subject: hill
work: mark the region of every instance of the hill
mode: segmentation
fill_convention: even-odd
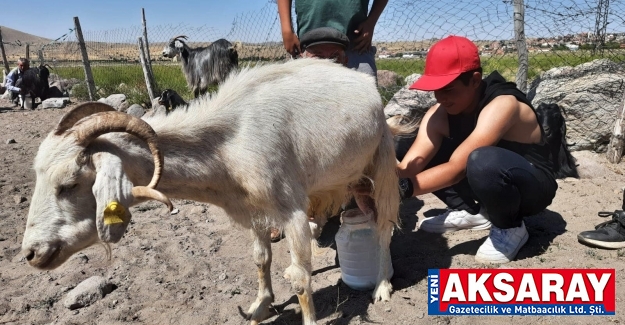
[[[4,45],[4,47],[9,65],[14,65],[16,60],[20,57],[24,57],[26,54],[26,44],[30,44],[30,58],[36,57],[36,53],[38,49],[45,44],[49,43],[51,40],[49,39],[22,32],[5,26],[0,26],[2,34],[2,38]]]

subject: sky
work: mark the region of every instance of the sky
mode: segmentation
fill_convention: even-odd
[[[136,31],[130,32],[122,30],[141,26],[141,9],[145,8],[150,41],[165,41],[174,34],[185,34],[195,41],[212,41],[217,38],[226,37],[234,41],[253,42],[281,41],[280,30],[276,6],[273,0],[208,0],[202,1],[124,0],[66,0],[59,2],[45,0],[30,0],[28,8],[35,8],[38,14],[36,19],[24,19],[24,15],[11,14],[3,16],[0,24],[20,31],[54,40],[74,28],[73,17],[79,17],[83,32],[119,30],[117,34],[110,32],[85,35],[86,40],[109,42],[136,42]],[[474,39],[490,40],[513,39],[512,0],[390,0],[376,27],[373,41],[417,41],[432,38],[440,38],[450,34],[465,36]],[[526,8],[526,37],[546,37],[592,31],[595,23],[594,9],[598,0],[524,0]],[[612,13],[610,29],[621,32],[625,31],[625,20],[619,17],[625,10],[625,1],[610,1]]]
[[[174,24],[185,23],[192,26],[210,26],[220,30],[229,30],[235,16],[241,13],[251,11],[257,11],[266,6],[269,0],[207,0],[203,1],[123,0],[65,0],[61,1],[37,0],[32,0],[28,2],[28,9],[36,9],[36,19],[25,19],[24,15],[11,14],[3,15],[0,25],[45,38],[54,39],[68,32],[70,28],[74,28],[73,17],[79,17],[82,31],[95,30],[108,30],[133,26],[141,26],[141,9],[145,8],[146,20],[148,25]]]

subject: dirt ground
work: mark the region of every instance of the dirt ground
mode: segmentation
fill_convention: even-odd
[[[97,245],[74,256],[57,270],[42,272],[28,266],[19,251],[35,179],[32,162],[41,141],[69,109],[24,111],[16,109],[3,100],[0,104],[0,274],[0,324],[246,324],[239,310],[246,310],[255,299],[257,272],[251,257],[251,238],[247,232],[232,226],[221,208],[191,201],[173,201],[181,213],[172,216],[158,203],[146,203],[132,208],[133,222],[122,241],[113,247],[111,261],[106,259],[104,249]],[[352,290],[340,282],[340,270],[336,265],[333,238],[338,228],[338,221],[329,222],[322,235],[320,243],[326,247],[313,261],[313,279],[314,299],[319,324],[501,324],[604,324],[625,322],[623,303],[625,291],[620,289],[625,277],[625,251],[593,249],[579,244],[575,236],[581,231],[588,230],[604,220],[596,216],[598,211],[620,209],[621,192],[625,182],[625,163],[614,165],[608,163],[603,155],[590,152],[575,152],[583,178],[559,181],[558,193],[552,205],[542,214],[525,219],[530,238],[515,260],[505,268],[615,268],[617,278],[617,316],[463,316],[439,317],[427,315],[426,278],[428,268],[484,268],[474,261],[474,255],[489,231],[467,231],[441,235],[428,234],[414,229],[418,219],[439,213],[444,206],[431,195],[405,202],[402,207],[401,228],[394,234],[391,250],[395,274],[391,282],[395,289],[390,302],[373,304],[369,293]],[[301,320],[299,305],[282,273],[291,261],[285,240],[272,244],[274,258],[271,272],[275,296],[275,314],[266,324],[299,324]],[[82,281],[96,275],[109,279],[117,288],[94,305],[74,310],[66,309],[62,304],[68,292]]]

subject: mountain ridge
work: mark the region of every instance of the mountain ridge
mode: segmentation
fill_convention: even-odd
[[[37,50],[47,43],[51,42],[51,40],[46,38],[27,33],[2,25],[0,25],[0,29],[2,36],[2,41],[4,44],[4,49],[10,66],[13,66],[18,57],[24,57],[26,53],[26,44],[29,44],[30,55],[31,59],[36,56]]]

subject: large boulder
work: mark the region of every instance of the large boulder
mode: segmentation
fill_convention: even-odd
[[[105,103],[111,106],[118,111],[122,112],[126,112],[126,111],[130,105],[129,104],[126,99],[126,95],[122,94],[112,94],[105,98],[102,98],[97,101]]]
[[[141,105],[137,104],[133,104],[128,108],[126,113],[134,116],[140,118],[145,114],[145,110]]]
[[[433,92],[422,91],[416,90],[410,90],[409,88],[420,76],[420,74],[413,74],[405,78],[405,86],[395,93],[393,97],[389,101],[384,109],[385,115],[388,117],[398,115],[406,116],[412,118],[420,119],[430,107],[437,103]]]
[[[68,97],[63,97],[65,98],[51,98],[44,100],[41,104],[41,108],[47,109],[50,108],[64,108],[70,101]]]
[[[563,109],[567,127],[567,139],[571,150],[592,150],[598,152],[603,152],[609,142],[617,115],[618,110],[623,104],[623,99],[625,75],[625,67],[606,59],[600,59],[573,67],[562,67],[554,68],[541,74],[538,78],[531,83],[528,97],[536,108],[540,103],[556,103]]]

